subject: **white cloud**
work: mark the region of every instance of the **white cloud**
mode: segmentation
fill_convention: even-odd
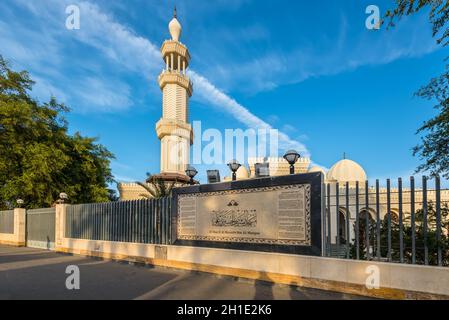
[[[72,32],[75,39],[94,47],[100,50],[108,57],[118,64],[125,66],[134,71],[143,71],[155,73],[161,70],[163,65],[158,48],[148,40],[135,34],[131,29],[114,21],[112,17],[104,13],[94,4],[87,2],[79,2],[82,19],[82,26],[79,32]]]
[[[87,2],[80,2],[81,21],[81,29],[70,33],[75,39],[95,48],[102,52],[117,65],[123,66],[130,70],[148,75],[154,79],[163,67],[163,63],[158,48],[148,40],[135,34],[132,30],[114,21],[112,17],[104,13],[94,4]],[[129,87],[122,83],[108,83],[103,79],[89,77],[77,86],[77,95],[85,101],[90,111],[92,106],[96,106],[93,110],[101,112],[108,111],[116,111],[125,109],[131,105]],[[189,71],[195,87],[195,94],[202,100],[228,113],[247,127],[256,129],[260,128],[273,129],[270,125],[252,113],[232,98],[217,88],[207,79],[194,71]],[[279,132],[280,148],[286,149],[294,148],[304,156],[310,155],[305,145],[290,138],[287,134]]]
[[[322,36],[318,41],[315,37],[303,40],[300,47],[285,48],[266,44],[260,49],[258,54],[253,54],[253,48],[248,44],[248,52],[240,53],[239,60],[232,55],[219,54],[219,59],[213,60],[209,57],[203,71],[204,75],[214,75],[214,82],[226,90],[255,94],[262,91],[268,91],[283,85],[287,85],[299,83],[315,77],[335,75],[344,72],[354,70],[362,66],[387,64],[399,59],[419,57],[430,53],[438,49],[432,34],[431,26],[428,22],[428,16],[424,15],[403,18],[396,27],[388,30],[384,27],[378,31],[371,31],[364,28],[354,33],[354,19],[350,21],[342,14],[335,37]],[[204,42],[201,48],[204,52],[216,51],[221,53],[224,49],[214,43]],[[221,69],[222,64],[227,67]],[[347,37],[350,32],[352,37]]]
[[[202,100],[230,114],[238,121],[250,128],[259,129],[273,129],[273,127],[252,113],[246,108],[229,96],[217,88],[204,77],[198,74],[194,71],[190,71],[189,74],[195,86],[196,94],[199,95]],[[280,146],[283,149],[288,149],[292,148],[296,150],[306,157],[311,156],[305,145],[292,139],[286,134],[282,132],[279,132]]]
[[[81,10],[81,30],[69,31],[63,28],[65,18],[63,8],[72,1],[49,1],[42,5],[31,4],[27,1],[19,1],[34,11],[36,15],[44,17],[51,26],[48,32],[36,31],[31,35],[29,29],[23,29],[15,30],[2,23],[2,35],[9,34],[8,44],[21,58],[41,63],[40,69],[36,64],[32,67],[44,74],[51,68],[55,74],[61,65],[60,61],[51,61],[64,54],[56,38],[62,34],[98,50],[118,68],[120,67],[153,79],[157,76],[163,65],[158,46],[138,35],[130,28],[119,23],[109,14],[102,12],[96,5],[86,1],[78,2]],[[228,76],[237,85],[243,81],[252,85],[254,90],[269,90],[280,84],[298,82],[314,76],[334,74],[363,65],[387,63],[399,58],[420,55],[432,51],[435,47],[428,43],[421,43],[420,29],[408,25],[411,40],[407,42],[400,38],[401,34],[397,33],[386,40],[381,37],[367,46],[370,40],[368,34],[355,45],[348,57],[345,49],[347,27],[344,18],[337,44],[329,51],[315,52],[312,47],[285,53],[269,52],[246,63],[230,65],[220,69],[223,75]],[[124,110],[132,105],[130,88],[126,83],[117,78],[110,83],[102,73],[95,77],[71,79],[68,75],[57,74],[53,82],[48,80],[39,91],[57,92],[57,86],[55,82],[68,83],[74,82],[73,88],[65,86],[64,91],[68,90],[70,95],[67,99],[81,98],[90,110],[103,112]],[[270,124],[258,117],[199,73],[191,70],[190,74],[195,86],[195,96],[220,110],[228,113],[241,123],[250,128],[273,128]],[[304,144],[290,137],[284,132],[280,132],[280,147],[284,149],[295,148],[305,156],[309,156],[309,152]],[[22,35],[27,40],[27,49],[38,48],[36,56],[26,53],[22,44]],[[255,28],[253,33],[257,36],[265,36],[264,30]],[[43,44],[49,43],[48,52],[42,50]]]
[[[83,37],[83,32],[70,31],[65,28],[65,21],[66,17],[65,8],[71,1],[51,1],[34,2],[18,0],[13,5],[19,6],[19,10],[24,10],[24,16],[23,21],[16,19],[12,8],[0,2],[0,10],[4,15],[0,24],[0,37],[2,41],[1,53],[12,63],[15,68],[28,70],[36,83],[33,89],[33,94],[42,101],[48,100],[52,95],[72,108],[74,112],[113,112],[125,110],[132,105],[131,97],[132,93],[128,84],[122,79],[113,74],[118,70],[110,70],[104,66],[100,57],[87,54],[80,59],[73,49],[73,40],[78,36]],[[100,28],[89,26],[92,31],[89,36],[101,38],[100,34],[94,32]],[[88,26],[87,9],[84,27]],[[5,7],[10,9],[4,11]]]
[[[95,105],[96,107],[95,111],[102,112],[111,112],[125,110],[133,104],[130,98],[130,90],[129,86],[123,83],[96,78],[86,78],[82,84],[77,89],[78,95],[87,104],[86,109],[82,109],[81,111],[86,112],[90,111],[88,106]]]

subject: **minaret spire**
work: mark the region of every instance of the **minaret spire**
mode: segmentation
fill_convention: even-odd
[[[182,30],[181,25],[177,19],[177,10],[175,5],[173,12],[174,16],[169,24],[169,28],[171,39],[163,42],[161,49],[162,57],[165,63],[165,67],[158,79],[159,85],[162,91],[163,96],[162,103],[162,117],[156,125],[156,131],[161,143],[161,174],[165,182],[170,177],[171,181],[190,181],[190,178],[186,176],[185,172],[190,161],[190,147],[193,143],[193,130],[189,120],[188,112],[189,100],[192,95],[192,84],[186,72],[190,61],[190,55],[186,46],[179,41]]]

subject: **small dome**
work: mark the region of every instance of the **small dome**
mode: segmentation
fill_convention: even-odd
[[[363,168],[358,164],[351,160],[345,159],[338,162],[328,171],[327,176],[327,180],[335,180],[341,183],[350,182],[348,183],[362,182],[366,182],[367,178],[366,174]]]
[[[170,22],[169,25],[169,31],[173,41],[179,41],[181,35],[182,29],[181,25],[175,16]]]
[[[237,180],[241,180],[248,179],[249,177],[249,173],[247,169],[243,164],[238,170],[237,169],[236,176]]]
[[[310,173],[319,172],[323,173],[323,174],[326,178],[326,171],[321,167],[317,166],[313,166],[307,171]]]

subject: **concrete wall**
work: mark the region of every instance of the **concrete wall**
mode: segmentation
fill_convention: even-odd
[[[14,211],[14,234],[6,234],[0,233],[0,244],[3,244],[17,246],[26,246],[26,209],[15,208]]]
[[[284,254],[209,248],[155,245],[74,239],[64,238],[65,216],[66,205],[58,205],[56,211],[56,251],[60,252],[100,257],[108,259],[125,260],[165,267],[199,271],[231,276],[267,281],[284,284],[316,288],[339,292],[394,299],[449,299],[449,268],[439,267],[430,267],[400,264],[335,259],[331,258],[303,256]],[[367,289],[366,282],[373,270],[379,272],[379,289]]]

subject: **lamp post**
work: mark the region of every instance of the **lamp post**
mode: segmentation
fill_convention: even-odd
[[[238,161],[234,159],[229,164],[228,162],[228,166],[232,172],[232,181],[236,181],[236,174],[237,170],[241,167],[241,165]]]
[[[20,199],[17,199],[16,201],[18,205],[19,208],[22,208],[20,207],[24,204],[24,200]]]
[[[63,192],[59,194],[60,203],[62,203],[62,204],[68,199],[68,195],[65,193]]]
[[[290,174],[294,174],[295,172],[294,164],[297,162],[300,157],[299,153],[294,150],[290,150],[286,152],[286,153],[283,157],[290,165]]]
[[[195,184],[194,179],[198,172],[193,166],[188,166],[186,170],[185,171],[186,175],[190,178],[190,185],[194,185]]]

